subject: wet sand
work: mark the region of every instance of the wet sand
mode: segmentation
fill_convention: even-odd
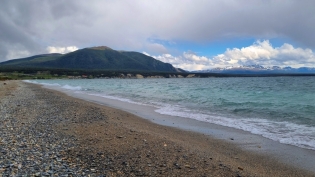
[[[42,88],[37,85],[22,82],[8,81],[0,83],[1,112],[0,125],[7,124],[0,131],[6,131],[6,137],[2,137],[1,150],[6,151],[0,158],[0,174],[4,175],[9,174],[18,174],[43,175],[47,174],[75,176],[174,176],[315,176],[314,172],[310,172],[297,167],[282,163],[276,158],[242,149],[234,143],[214,138],[210,136],[167,126],[158,125],[135,115],[121,110],[71,97],[59,92]],[[17,149],[23,147],[19,154],[12,154],[9,150],[13,148]],[[33,128],[28,134],[20,134],[21,129]],[[27,159],[39,160],[36,168]],[[19,138],[13,142],[8,137],[15,137],[19,132]],[[23,157],[18,160],[12,161],[12,156]],[[31,136],[35,144],[27,141]],[[39,155],[33,155],[34,147]],[[29,143],[26,147],[20,145]]]

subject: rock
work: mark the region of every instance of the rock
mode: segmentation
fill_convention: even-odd
[[[125,75],[124,74],[120,74],[119,77],[121,78],[125,78]]]
[[[174,75],[169,74],[169,76],[167,77],[172,78],[176,78],[176,76]]]
[[[50,176],[49,173],[45,172],[41,174],[44,176]]]
[[[180,165],[178,163],[174,163],[174,165],[175,165],[177,169],[181,169]]]
[[[188,74],[186,78],[191,78],[195,77],[195,74],[189,74],[189,76]]]
[[[144,77],[142,75],[138,74],[136,74],[136,78],[139,79],[143,79]]]

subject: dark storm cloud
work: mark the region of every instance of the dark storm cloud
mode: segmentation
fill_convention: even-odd
[[[51,32],[57,28],[56,23],[58,20],[68,15],[71,9],[65,9],[59,4],[63,1],[58,1],[59,3],[53,1],[38,1],[34,0],[26,1],[19,0],[15,1],[11,1],[2,1],[0,8],[0,27],[1,31],[0,36],[0,61],[8,59],[16,58],[26,56],[32,54],[37,54],[40,52],[46,52],[45,39],[54,38],[53,36],[50,36]]]
[[[185,41],[197,43],[250,37],[259,39],[286,38],[303,47],[315,49],[315,36],[313,32],[315,28],[315,16],[313,10],[315,6],[315,1],[309,0],[300,1],[296,0],[257,0],[253,1],[243,0],[221,0],[205,1],[179,0],[165,1],[159,0],[145,1],[141,0],[135,1],[123,0],[119,1],[109,0],[105,1],[97,0],[86,1],[80,0],[56,0],[52,1],[44,0],[13,1],[9,0],[3,0],[0,7],[0,26],[1,30],[0,37],[0,60],[10,59],[10,56],[15,56],[45,52],[47,47],[61,47],[76,46],[80,48],[95,45],[107,45],[115,49],[138,50],[144,50],[152,52],[167,52],[166,48],[157,43],[152,43],[147,39],[153,38],[166,41]]]
[[[28,35],[24,28],[19,24],[22,18],[22,17],[17,18],[16,20],[12,20],[12,16],[13,17],[17,14],[10,4],[8,4],[6,0],[2,5],[1,3],[0,12],[0,27],[1,31],[0,36],[0,60],[4,60],[9,53],[10,50],[14,50],[14,48],[20,48],[20,50],[25,50],[25,48],[32,49],[34,50],[36,45],[32,40],[30,35]]]

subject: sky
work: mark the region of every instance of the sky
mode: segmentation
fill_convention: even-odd
[[[315,67],[315,0],[197,0],[71,0],[2,0],[0,7],[0,62],[45,53],[66,53],[87,47],[100,46],[107,46],[116,50],[136,51],[153,57],[161,61],[169,63],[176,67],[191,71],[200,70],[258,64],[267,67],[271,66],[311,67]]]

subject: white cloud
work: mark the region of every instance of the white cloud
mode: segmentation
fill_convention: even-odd
[[[212,65],[212,61],[207,58],[203,56],[198,56],[192,53],[186,52],[184,52],[182,56],[175,57],[170,54],[165,54],[157,56],[151,56],[163,62],[172,64],[175,67],[190,71],[195,70],[202,70],[207,69]]]
[[[150,54],[144,51],[142,52],[144,55],[151,56]]]
[[[75,46],[61,47],[48,46],[46,50],[50,53],[59,53],[63,54],[71,52],[78,50],[79,49]]]
[[[286,43],[279,47],[273,47],[267,39],[263,41],[257,41],[252,45],[247,47],[239,48],[228,49],[222,54],[217,55],[211,58],[203,56],[199,56],[191,52],[185,52],[180,56],[175,57],[169,54],[165,54],[153,57],[161,61],[165,62],[170,63],[175,66],[187,70],[201,70],[214,68],[219,67],[225,67],[249,65],[258,64],[266,67],[271,66],[278,66],[283,67],[287,66],[296,67],[315,67],[315,55],[313,51],[309,49],[296,48],[290,44]]]
[[[315,56],[312,50],[307,48],[305,49],[299,48],[295,48],[290,44],[286,43],[279,47],[273,47],[267,39],[263,41],[256,41],[253,45],[239,49],[240,48],[227,49],[225,53],[216,56],[212,58],[213,62],[216,67],[223,67],[229,65],[239,66],[246,65],[257,64],[265,66],[278,66],[283,67],[287,66],[296,67],[300,67],[304,66],[309,67],[314,67],[315,63]]]

